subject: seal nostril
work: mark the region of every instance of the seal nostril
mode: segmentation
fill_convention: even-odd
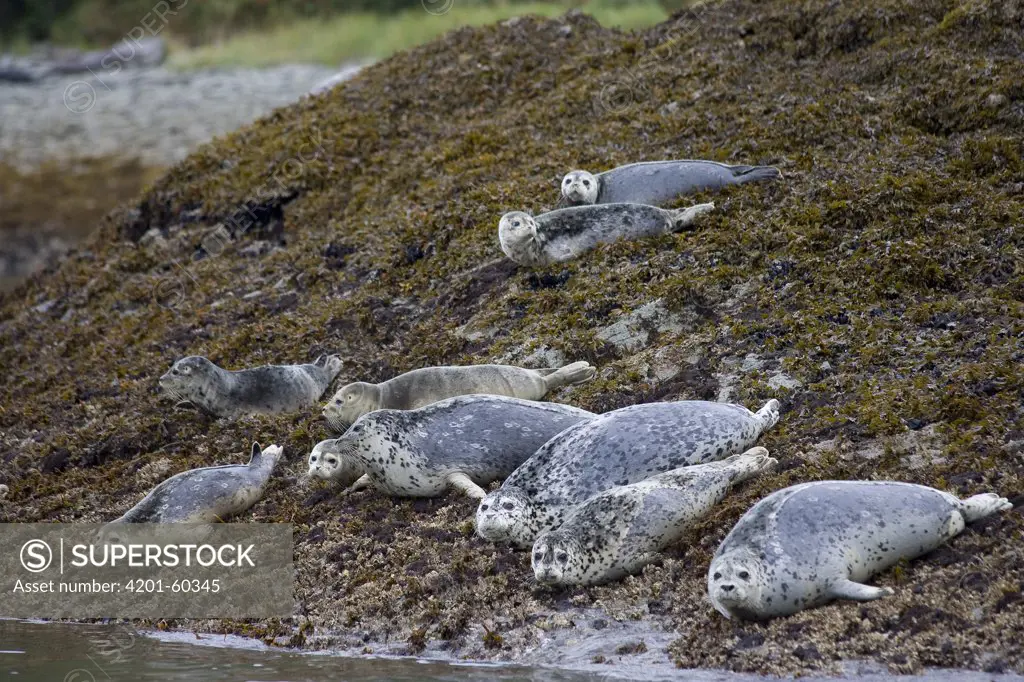
[[[734,585],[728,584],[723,584],[725,585],[721,585],[721,590],[725,592],[730,592],[734,590]]]

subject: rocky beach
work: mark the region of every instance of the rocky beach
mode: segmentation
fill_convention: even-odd
[[[149,88],[128,72],[83,115],[61,114],[63,79],[42,90],[19,91],[16,122],[3,110],[2,149],[50,129],[65,130],[75,150],[100,144],[88,116],[167,127],[170,139],[120,140],[174,166],[105,217],[87,240],[0,299],[0,480],[0,521],[105,521],[119,516],[164,477],[189,468],[240,461],[253,441],[283,445],[285,456],[262,501],[238,520],[294,523],[298,613],[290,621],[144,621],[141,628],[241,635],[284,648],[512,662],[677,666],[769,674],[912,673],[934,668],[1024,673],[1024,374],[1024,3],[1020,0],[867,0],[857,3],[725,0],[682,12],[645,32],[616,32],[577,12],[557,21],[526,17],[456,33],[367,67],[351,80],[314,97],[300,96],[329,73],[286,69],[227,81],[223,72],[185,77],[154,70]],[[528,553],[487,543],[473,534],[474,501],[455,495],[425,500],[392,499],[370,490],[348,495],[301,479],[309,449],[328,434],[317,413],[223,421],[176,408],[159,393],[156,380],[179,357],[200,353],[227,368],[310,361],[327,352],[345,360],[338,382],[381,381],[422,366],[505,361],[537,367],[584,359],[598,367],[597,379],[548,396],[597,413],[657,399],[729,400],[755,408],[777,397],[783,418],[760,442],[780,461],[776,472],[744,484],[642,574],[600,587],[552,589],[534,582]],[[937,551],[877,576],[895,595],[869,604],[842,602],[762,624],[725,620],[706,598],[706,570],[715,548],[743,512],[770,492],[798,482],[829,479],[894,479],[930,485],[963,496],[996,490],[1018,508],[976,524]],[[677,206],[713,200],[717,208],[692,231],[606,246],[566,263],[532,270],[505,259],[497,242],[498,219],[505,211],[552,208],[564,172],[674,157],[778,166],[784,181],[686,197]],[[223,100],[224,114],[200,121],[175,94]],[[269,81],[282,107],[248,124]]]

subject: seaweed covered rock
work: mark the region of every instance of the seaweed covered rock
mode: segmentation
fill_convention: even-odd
[[[763,625],[736,624],[718,617],[704,596],[704,573],[716,545],[746,508],[768,492],[796,482],[832,478],[890,478],[931,485],[963,496],[993,489],[1012,499],[1024,496],[1024,257],[1024,89],[1024,4],[1018,0],[869,0],[857,3],[728,0],[681,13],[646,32],[623,35],[576,14],[557,22],[526,18],[464,31],[370,67],[347,84],[292,105],[199,150],[110,218],[90,243],[0,302],[0,483],[10,488],[0,514],[20,521],[113,519],[146,489],[154,465],[173,472],[232,459],[237,443],[255,436],[284,445],[287,461],[250,518],[296,523],[300,617],[292,644],[417,653],[426,649],[482,658],[515,658],[548,630],[635,619],[681,634],[670,654],[679,665],[766,671],[835,670],[841,660],[870,658],[903,672],[931,666],[1023,671],[1024,561],[1019,549],[1024,522],[1019,510],[985,522],[931,555],[879,577],[897,595],[866,605],[836,604]],[[616,585],[555,591],[534,585],[527,556],[473,538],[469,500],[400,501],[365,492],[344,499],[295,486],[305,452],[325,434],[313,414],[221,424],[169,410],[156,391],[156,378],[171,359],[193,353],[242,367],[329,352],[346,359],[340,380],[377,382],[423,365],[519,361],[553,354],[588,360],[600,368],[596,380],[553,395],[597,413],[649,400],[721,397],[751,405],[775,396],[785,405],[782,421],[763,443],[781,463],[776,472],[737,490],[659,563]],[[780,166],[785,182],[728,189],[714,196],[718,209],[692,232],[603,246],[574,261],[531,271],[503,259],[496,237],[498,218],[508,210],[553,208],[563,173],[664,157]],[[271,637],[292,632],[285,624],[178,624]],[[606,331],[619,323],[640,341],[616,344]]]

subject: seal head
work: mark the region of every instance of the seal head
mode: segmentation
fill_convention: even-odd
[[[570,573],[575,565],[580,564],[580,558],[583,554],[583,549],[578,542],[567,534],[559,531],[553,531],[546,534],[534,544],[531,563],[537,581],[543,584],[552,585],[557,585],[565,583],[565,576]]]
[[[333,429],[342,433],[346,430],[362,415],[382,408],[381,391],[378,385],[364,382],[355,382],[345,386],[336,393],[322,411],[323,416]]]
[[[735,617],[746,620],[758,620],[756,615],[764,610],[761,586],[765,582],[763,567],[758,557],[751,552],[741,549],[716,558],[711,564],[708,575],[708,593],[714,607],[727,618]]]
[[[346,448],[341,439],[328,439],[320,442],[312,449],[307,459],[308,465],[307,476],[311,478],[334,481],[343,486],[348,486],[355,482],[365,472],[354,455],[351,448]]]
[[[476,515],[476,530],[479,536],[493,542],[509,542],[519,547],[528,546],[542,529],[539,518],[542,511],[521,488],[514,487],[503,487],[488,494],[480,503]]]
[[[597,204],[600,187],[599,179],[589,172],[582,170],[575,170],[565,175],[562,182],[561,191],[563,198],[572,206]]]
[[[204,404],[208,397],[215,395],[220,391],[226,383],[223,374],[223,370],[203,356],[190,356],[176,361],[168,372],[160,377],[159,382],[161,388],[180,402],[188,402],[198,405]]]

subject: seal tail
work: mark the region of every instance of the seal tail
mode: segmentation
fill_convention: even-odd
[[[570,364],[556,370],[544,377],[549,391],[564,386],[580,384],[593,379],[596,375],[596,368],[592,367],[588,362],[581,361]]]
[[[715,208],[715,204],[711,202],[712,203],[698,204],[687,208],[670,210],[669,211],[673,225],[673,231],[677,232],[685,229],[691,227],[699,216],[709,212]]]
[[[771,399],[759,410],[754,415],[763,422],[763,427],[761,433],[771,428],[779,421],[780,417],[779,411],[780,405],[779,401],[775,399]]]
[[[1005,498],[993,493],[986,493],[973,496],[960,502],[960,510],[966,523],[971,523],[1002,511],[1012,509],[1014,505]]]
[[[781,172],[778,168],[767,166],[733,166],[733,175],[736,180],[737,184],[744,184],[750,182],[766,181],[784,178]]]

